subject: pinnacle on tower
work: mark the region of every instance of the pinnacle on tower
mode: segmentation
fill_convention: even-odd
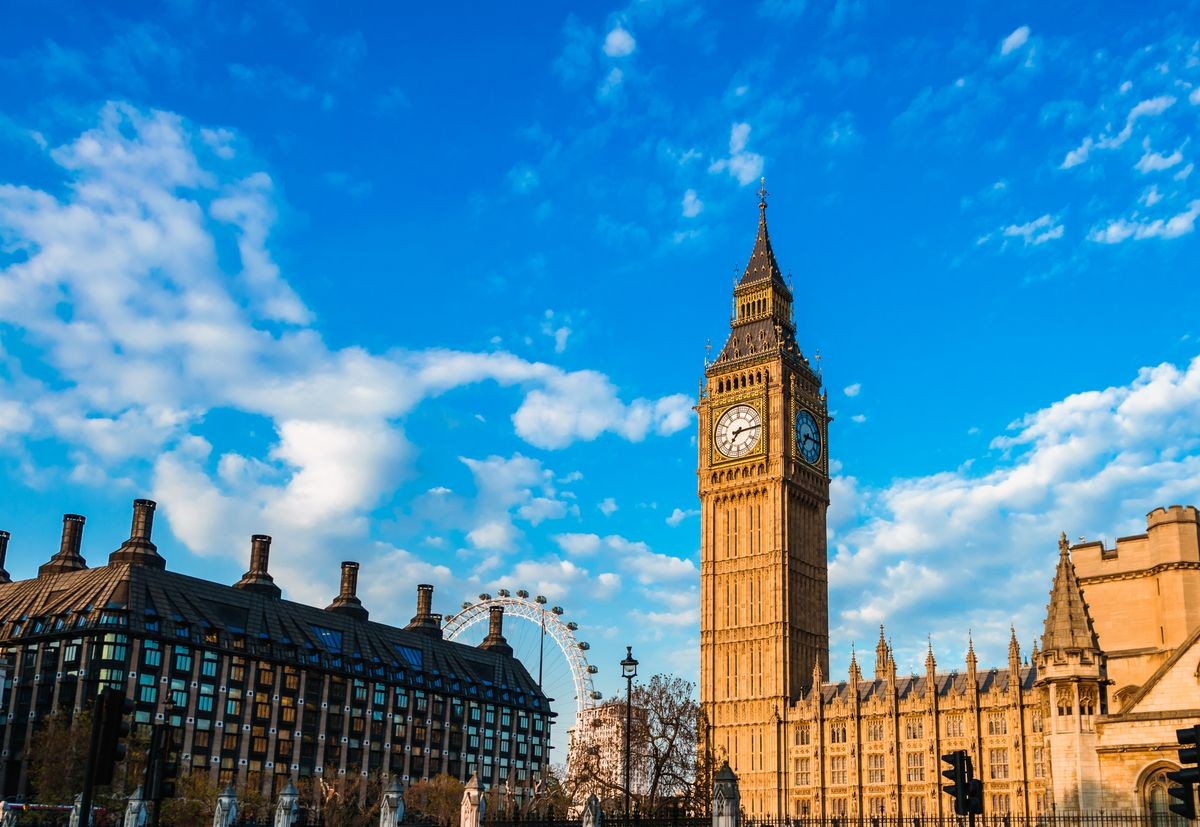
[[[966,657],[967,671],[972,672],[977,669],[977,658],[973,648],[973,635],[969,630],[968,637],[968,651]]]
[[[1099,644],[1070,555],[1070,546],[1064,531],[1059,539],[1059,559],[1051,591],[1042,641],[1042,650],[1099,650]]]
[[[784,283],[781,271],[774,255],[770,240],[766,218],[767,203],[766,198],[765,177],[761,181],[759,206],[760,214],[758,228],[755,244],[748,263],[739,282],[739,286],[770,280],[778,281],[782,286]]]
[[[875,675],[875,679],[881,679],[885,677],[887,670],[890,655],[888,645],[885,638],[884,625],[880,624],[880,633],[876,648]]]
[[[927,654],[925,662],[926,671],[931,676],[935,674],[936,670],[936,662],[932,648],[931,636],[928,640],[927,649]]]

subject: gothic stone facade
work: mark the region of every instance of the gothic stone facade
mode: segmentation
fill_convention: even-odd
[[[408,782],[446,773],[464,780],[477,773],[485,785],[510,783],[516,790],[531,788],[547,760],[551,718],[548,702],[503,638],[500,616],[493,616],[489,634],[478,648],[442,640],[440,616],[431,612],[432,586],[418,585],[418,613],[403,630],[371,621],[356,593],[358,563],[343,563],[340,593],[325,610],[284,600],[267,569],[270,537],[254,536],[250,569],[236,585],[228,586],[168,571],[151,538],[154,502],[138,500],[130,539],[109,556],[107,565],[89,568],[80,552],[84,517],[66,515],[61,549],[31,578],[13,583],[3,567],[9,534],[0,531],[0,656],[5,676],[0,704],[0,772],[6,797],[27,793],[27,750],[46,716],[57,709],[71,715],[88,706],[102,686],[121,688],[134,701],[136,726],[166,722],[175,728],[175,747],[184,771],[209,773],[218,784],[250,785],[273,797],[298,777],[317,776],[336,786],[346,775],[377,773]]]
[[[965,748],[984,783],[986,812],[1028,815],[1100,809],[1165,810],[1164,774],[1175,765],[1173,729],[1200,719],[1200,547],[1195,509],[1175,506],[1150,513],[1147,534],[1119,540],[1112,551],[1090,542],[1070,548],[1063,536],[1040,646],[1024,661],[1013,635],[1005,668],[979,668],[970,643],[963,668],[939,672],[930,651],[923,675],[899,676],[881,628],[873,678],[865,679],[854,657],[845,681],[829,682],[826,529],[829,484],[826,399],[819,376],[797,345],[792,293],[780,275],[767,230],[764,198],[754,250],[734,293],[730,337],[708,370],[697,408],[699,424],[698,486],[701,505],[701,705],[707,723],[703,744],[718,763],[726,757],[739,777],[742,807],[748,814],[764,816],[947,815],[949,801],[940,791],[941,753]]]

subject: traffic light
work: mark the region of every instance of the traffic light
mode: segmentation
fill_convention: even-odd
[[[971,774],[970,763],[970,758],[964,750],[958,750],[941,756],[941,760],[950,765],[949,769],[942,771],[942,775],[952,783],[943,786],[943,791],[952,797],[954,804],[954,811],[956,815],[965,815],[969,812],[968,805],[968,782]]]
[[[111,785],[116,764],[124,759],[126,752],[126,746],[122,740],[130,733],[130,724],[127,717],[133,711],[134,703],[126,697],[123,691],[107,686],[100,692],[94,713],[95,717],[93,724],[97,731],[97,737],[93,740],[98,748],[92,757],[93,765],[93,782],[101,786]]]
[[[973,814],[982,815],[983,811],[983,785],[981,779],[970,778],[970,762],[968,758],[967,807],[967,814]]]
[[[154,725],[152,732],[150,750],[148,751],[144,786],[146,799],[153,801],[160,801],[164,798],[173,798],[175,793],[175,779],[178,774],[178,763],[172,760],[173,736],[171,728],[165,725]]]
[[[1177,741],[1181,747],[1178,751],[1181,767],[1178,771],[1167,773],[1167,779],[1180,786],[1172,786],[1167,789],[1170,797],[1177,800],[1169,804],[1170,811],[1187,819],[1195,820],[1197,816],[1195,801],[1195,790],[1200,781],[1200,726],[1177,729]]]

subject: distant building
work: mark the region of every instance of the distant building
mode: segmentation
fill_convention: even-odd
[[[284,600],[267,569],[271,537],[253,536],[249,571],[230,587],[169,571],[150,538],[155,502],[136,500],[131,535],[101,566],[89,568],[81,554],[84,517],[66,514],[60,550],[39,568],[36,578],[13,582],[3,567],[10,535],[0,531],[0,656],[4,677],[0,763],[5,797],[27,792],[25,753],[43,719],[55,708],[78,713],[103,686],[122,688],[135,703],[138,726],[165,722],[177,728],[176,743],[181,767],[210,774],[217,783],[247,784],[273,795],[298,777],[318,776],[335,785],[344,775],[376,773],[410,782],[446,773],[464,780],[477,772],[483,784],[531,788],[547,762],[552,712],[545,697],[502,636],[502,609],[493,612],[488,636],[477,648],[442,639],[441,616],[431,611],[433,586],[417,585],[417,613],[403,630],[371,621],[357,594],[358,563],[343,562],[340,592],[325,610]]]
[[[701,747],[718,761],[727,758],[739,778],[742,807],[752,816],[948,815],[952,804],[941,788],[941,754],[965,748],[984,787],[985,813],[993,815],[1114,809],[1166,813],[1165,772],[1178,767],[1173,730],[1200,720],[1200,540],[1196,508],[1174,506],[1149,513],[1147,534],[1120,539],[1111,551],[1093,542],[1070,547],[1063,535],[1041,642],[1024,661],[1014,634],[1002,668],[980,668],[969,640],[962,668],[940,671],[930,650],[923,675],[899,675],[882,627],[872,675],[865,677],[854,654],[845,680],[830,683],[826,526],[829,491],[828,410],[820,375],[798,346],[793,308],[797,300],[777,264],[767,229],[765,196],[753,251],[734,292],[729,339],[708,367],[698,406],[698,479],[701,508],[700,695],[706,725]]]
[[[601,800],[612,799],[624,795],[625,739],[627,712],[625,701],[611,700],[597,706],[579,709],[575,726],[568,731],[568,776],[577,791],[574,797],[578,803],[584,801],[589,793],[595,793]],[[629,711],[634,741],[631,747],[630,774],[630,789],[635,796],[646,793],[645,761],[638,759],[637,737],[640,730],[644,729],[645,709],[635,705]]]

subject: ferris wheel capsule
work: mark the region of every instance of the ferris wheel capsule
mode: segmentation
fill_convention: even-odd
[[[499,589],[497,593],[500,597],[510,597],[510,592],[506,589]]]
[[[519,589],[516,594],[520,598],[524,599],[528,599],[529,595],[528,590],[524,589]]]

